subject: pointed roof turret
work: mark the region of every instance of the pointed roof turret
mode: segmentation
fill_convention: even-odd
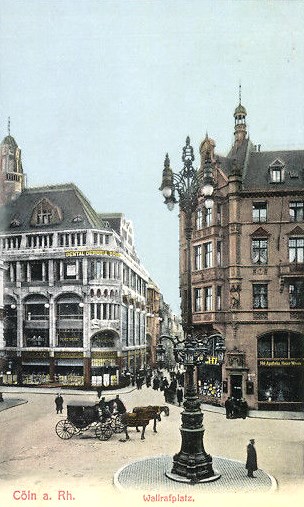
[[[10,130],[10,117],[8,120],[8,135],[3,140],[0,145],[0,157],[1,155],[0,166],[1,180],[0,187],[0,205],[9,201],[17,197],[21,193],[24,188],[25,183],[21,158],[21,150],[15,140],[11,135]]]
[[[234,112],[235,124],[234,137],[235,135],[235,145],[240,146],[245,139],[247,134],[246,125],[246,119],[247,113],[246,108],[242,105],[241,100],[241,83],[239,86],[239,103]]]

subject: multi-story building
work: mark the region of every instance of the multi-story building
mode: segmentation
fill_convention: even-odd
[[[56,382],[60,385],[118,385],[124,370],[134,371],[145,366],[146,358],[146,303],[149,275],[140,262],[134,246],[134,236],[132,224],[121,214],[98,214],[75,185],[71,184],[26,188],[21,159],[21,153],[13,137],[8,135],[0,145],[1,156],[0,187],[0,255],[5,265],[4,296],[4,341],[0,341],[5,382],[33,383]]]
[[[240,101],[235,111],[234,145],[226,157],[215,154],[215,142],[207,136],[200,145],[201,169],[203,175],[212,172],[214,187],[212,207],[209,199],[207,209],[202,197],[193,218],[192,245],[192,286],[193,318],[195,332],[198,336],[219,334],[224,338],[226,349],[223,366],[218,365],[216,350],[209,360],[209,364],[201,368],[202,382],[222,385],[221,404],[229,396],[246,399],[250,408],[296,410],[303,407],[304,397],[304,150],[261,151],[261,145],[254,146],[247,135],[246,119],[247,113]],[[184,303],[186,299],[187,278],[186,245],[184,234],[184,217],[181,213],[180,283]]]
[[[160,326],[161,322],[160,311],[160,305],[161,295],[159,287],[150,279],[147,289],[147,354],[149,359],[148,363],[151,367],[155,368],[157,363],[156,352],[156,348],[160,334]]]

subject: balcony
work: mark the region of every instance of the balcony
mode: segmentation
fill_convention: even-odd
[[[204,268],[201,270],[192,272],[192,282],[194,283],[201,282],[209,282],[217,280],[223,280],[224,278],[224,268],[220,267],[212,267],[210,268]]]
[[[279,276],[284,277],[292,277],[297,276],[304,277],[304,263],[289,263],[287,264],[280,264],[279,267]]]
[[[26,338],[25,343],[25,347],[35,347],[33,348],[40,347],[38,348],[45,347],[49,347],[49,339],[45,337],[37,336],[32,336],[34,337]]]
[[[108,329],[119,330],[120,326],[120,321],[118,320],[102,320],[95,319],[91,320],[91,329],[98,330],[96,329],[101,330]]]

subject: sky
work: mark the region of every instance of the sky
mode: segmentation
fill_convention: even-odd
[[[180,310],[178,269],[178,210],[168,211],[159,190],[165,156],[168,151],[173,171],[178,173],[182,168],[181,156],[186,137],[190,136],[195,155],[194,167],[199,167],[199,146],[206,133],[216,141],[216,154],[227,155],[233,141],[234,122],[233,113],[238,103],[239,83],[242,88],[242,102],[246,109],[249,135],[254,144],[261,144],[261,150],[303,148],[304,140],[304,38],[302,32],[304,17],[304,2],[296,0],[11,0],[0,0],[0,138],[7,136],[9,116],[11,133],[22,150],[23,167],[29,187],[74,182],[99,212],[122,212],[134,225],[136,249],[142,263],[161,290],[165,300],[176,314]]]

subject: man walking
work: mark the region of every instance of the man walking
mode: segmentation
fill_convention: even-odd
[[[253,474],[253,472],[257,470],[257,455],[255,447],[254,448],[255,441],[254,439],[250,439],[249,443],[247,446],[247,459],[246,463],[247,475],[250,478],[256,478]]]

